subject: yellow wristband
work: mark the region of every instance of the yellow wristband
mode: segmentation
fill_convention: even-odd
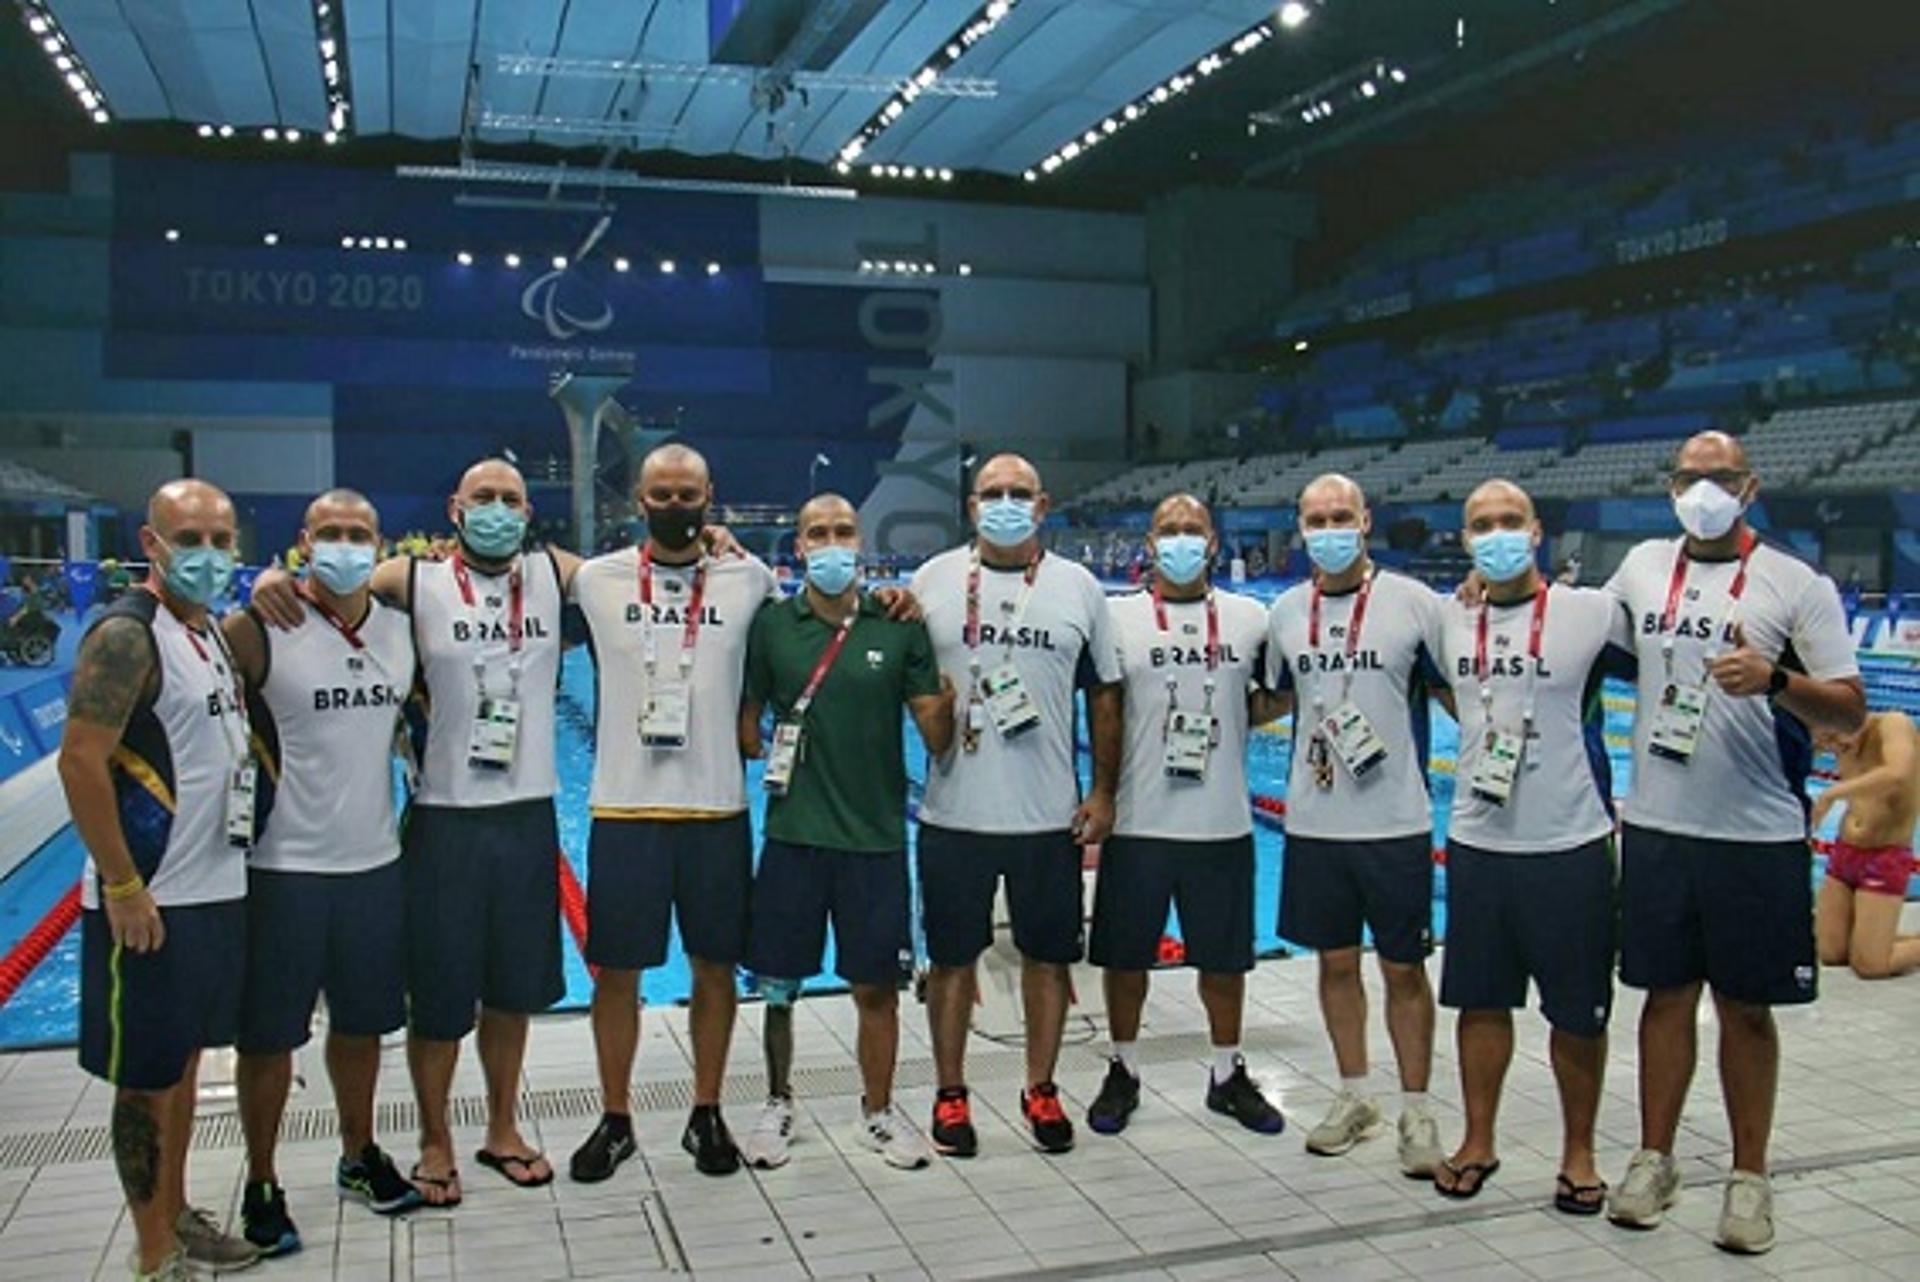
[[[146,882],[137,875],[123,882],[102,884],[102,892],[107,899],[117,901],[128,899],[146,890]]]

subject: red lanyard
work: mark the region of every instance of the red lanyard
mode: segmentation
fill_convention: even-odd
[[[970,651],[978,648],[980,637],[981,561],[976,549],[971,559],[969,574],[966,584],[966,611],[963,638]],[[1015,620],[1024,615],[1025,606],[1034,586],[1044,551],[1037,551],[1024,570],[1021,601],[1015,615]]]
[[[1358,647],[1373,583],[1373,575],[1369,574],[1360,584],[1348,627],[1345,648],[1345,656],[1349,662],[1349,671]],[[1319,646],[1322,593],[1320,581],[1315,579],[1310,600],[1308,648],[1317,652]]]
[[[227,669],[227,674],[231,682],[234,707],[240,720],[242,745],[240,751],[244,755],[246,741],[250,734],[244,687],[239,669],[219,630],[219,625],[209,617],[209,634]],[[212,656],[196,631],[182,621],[181,627],[197,656],[216,677]],[[159,601],[161,610],[167,609],[164,596],[149,583],[141,586]],[[226,722],[225,709],[219,712],[223,730]]]
[[[1547,612],[1549,591],[1548,585],[1541,584],[1535,595],[1529,629],[1528,656],[1537,664],[1543,653],[1544,624]],[[1479,612],[1474,665],[1474,674],[1484,687],[1488,676],[1488,654],[1489,614],[1493,604],[1489,601],[1483,604]]]
[[[1213,592],[1210,588],[1205,596],[1206,616],[1206,638],[1205,661],[1209,674],[1216,668],[1219,658],[1219,623],[1216,600]],[[1153,598],[1157,631],[1164,634],[1170,632],[1169,621],[1157,575],[1153,587]],[[1172,680],[1171,672],[1169,678],[1170,685]]]
[[[857,615],[857,606],[855,613],[850,615],[840,625],[813,668],[807,683],[792,709],[790,715],[791,719],[797,720],[803,717],[810,706],[829,671],[843,648]]]
[[[705,576],[704,561],[695,565],[690,595],[685,609],[680,666],[685,669],[691,665],[701,624],[701,611],[704,598]],[[653,598],[653,564],[649,544],[642,544],[638,554],[638,586],[646,646],[646,666],[651,670],[655,664],[655,646],[653,640],[652,608]]]
[[[356,627],[350,625],[314,594],[310,587],[303,587],[302,594],[320,616],[344,638],[353,650],[359,651],[365,649],[365,643],[359,635]]]
[[[521,647],[523,636],[523,593],[522,562],[517,557],[509,572],[509,648],[516,656]],[[470,575],[462,554],[456,549],[451,558],[452,572],[464,604],[470,609],[475,607],[476,599]]]
[[[1683,539],[1676,553],[1664,611],[1661,622],[1662,634],[1671,634],[1691,561]],[[1738,570],[1728,592],[1729,604],[1738,604],[1746,585],[1749,562],[1757,545],[1757,536],[1750,529],[1745,532],[1741,543]]]

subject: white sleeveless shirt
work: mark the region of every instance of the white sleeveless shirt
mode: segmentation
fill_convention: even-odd
[[[555,706],[561,654],[562,592],[557,564],[546,551],[516,557],[514,565],[522,574],[521,643],[516,656],[511,637],[511,571],[488,575],[466,565],[474,601],[467,603],[451,561],[413,561],[410,594],[416,646],[431,708],[417,801],[427,805],[475,807],[551,798],[557,790],[555,759]],[[483,684],[486,697],[497,699],[516,694],[520,705],[516,748],[511,768],[498,770],[470,765],[469,750]]]
[[[243,899],[246,891],[246,851],[227,842],[226,805],[231,772],[248,751],[246,719],[231,660],[215,623],[196,634],[146,591],[135,591],[110,607],[96,624],[113,617],[131,617],[146,626],[153,641],[158,668],[158,692],[152,701],[135,707],[111,762],[123,834],[156,904],[166,908]],[[98,908],[97,874],[90,856],[83,881],[83,905]]]
[[[301,626],[287,632],[261,629],[267,640],[267,672],[260,695],[267,717],[256,716],[255,734],[269,747],[264,772],[271,776],[272,804],[263,833],[250,858],[253,868],[281,872],[344,874],[377,868],[400,856],[393,806],[392,742],[416,664],[408,614],[372,601],[367,616],[353,633],[357,645],[310,605]]]

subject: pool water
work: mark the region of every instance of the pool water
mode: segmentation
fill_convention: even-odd
[[[558,720],[559,826],[562,850],[583,884],[587,879],[588,796],[592,767],[594,679],[589,655],[577,648],[564,660]],[[0,1049],[73,1042],[77,1035],[79,931],[69,933],[0,1012]],[[10,948],[78,876],[84,854],[71,828],[60,833],[0,886],[0,955]],[[1284,837],[1271,826],[1256,822],[1256,948],[1263,953],[1294,948],[1276,934]],[[1436,846],[1444,844],[1453,790],[1458,728],[1437,706],[1433,710],[1430,777]],[[1249,752],[1249,780],[1255,793],[1284,799],[1292,746],[1286,722],[1254,734]],[[1605,690],[1605,733],[1616,795],[1625,795],[1631,783],[1630,743],[1633,687],[1610,679]],[[1920,670],[1907,663],[1866,663],[1870,703],[1876,708],[1898,707],[1920,717]],[[655,1003],[683,1001],[690,991],[690,974],[675,933],[666,964],[647,973],[642,983],[645,999]],[[570,934],[562,932],[567,991],[561,1008],[584,1007],[591,996],[591,978]],[[909,720],[907,727],[911,809],[916,808],[925,779],[924,750]],[[758,762],[748,765],[748,787],[756,834],[764,821],[765,802]],[[1445,932],[1445,870],[1440,867],[1435,880],[1434,928],[1438,938]],[[831,945],[816,987],[833,987]],[[1831,838],[1838,821],[1831,816],[1819,836]],[[1083,751],[1080,764],[1084,787],[1090,766]],[[1810,784],[1815,794],[1826,785],[1816,780]],[[1169,932],[1178,935],[1178,921],[1169,921]]]

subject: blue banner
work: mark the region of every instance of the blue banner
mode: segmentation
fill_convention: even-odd
[[[36,738],[28,728],[27,722],[15,697],[0,699],[0,780],[6,779],[41,758],[43,754]]]
[[[57,751],[62,736],[67,715],[66,692],[71,680],[71,674],[58,677],[49,677],[17,692],[12,698],[26,730],[32,737],[37,749],[34,758]]]

